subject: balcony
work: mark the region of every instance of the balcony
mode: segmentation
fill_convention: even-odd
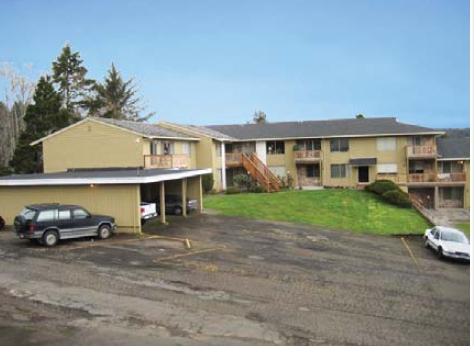
[[[167,169],[172,168],[185,169],[189,168],[189,156],[185,154],[180,154],[176,155],[144,155],[144,169]]]
[[[430,185],[428,184],[437,185],[455,185],[464,184],[466,181],[466,172],[442,173],[427,172],[425,173],[394,174],[378,174],[377,177],[378,180],[384,179],[393,181],[398,184],[405,184],[412,185],[423,184]]]
[[[320,162],[321,160],[321,151],[319,150],[297,150],[299,151],[294,151],[295,158],[295,162],[298,163],[309,163]]]
[[[230,168],[235,167],[241,167],[243,166],[242,159],[242,152],[239,152],[235,153],[227,153],[225,157],[226,167]]]
[[[407,156],[409,159],[414,158],[420,158],[431,159],[429,158],[435,159],[437,156],[437,150],[436,146],[408,146],[406,147],[407,151]]]

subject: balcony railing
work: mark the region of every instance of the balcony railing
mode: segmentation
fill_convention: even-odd
[[[175,155],[144,155],[144,168],[147,169],[173,168],[182,168],[184,169],[189,168],[189,156],[185,154],[179,154]]]
[[[225,159],[227,168],[228,167],[241,167],[243,166],[242,159],[242,152],[237,152],[239,153],[227,153]]]
[[[394,181],[395,183],[404,184],[429,183],[462,183],[466,181],[466,172],[442,173],[426,172],[428,173],[420,173],[398,174],[378,174],[376,179],[385,179]]]
[[[294,151],[295,159],[296,162],[319,162],[321,159],[321,151],[319,150],[297,150],[299,151]]]
[[[407,146],[407,157],[410,158],[436,158],[437,154],[437,150],[436,146]]]

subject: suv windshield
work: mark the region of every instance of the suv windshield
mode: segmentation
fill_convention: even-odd
[[[27,208],[24,208],[20,213],[19,215],[23,216],[26,220],[32,220],[34,217],[36,213],[36,210],[31,209]]]
[[[442,232],[441,235],[441,240],[454,242],[463,243],[468,243],[467,239],[461,234],[456,233],[452,232]]]

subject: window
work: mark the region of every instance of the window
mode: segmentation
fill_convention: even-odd
[[[53,210],[45,210],[40,212],[37,218],[37,222],[53,221],[56,220],[58,212],[57,208]]]
[[[346,178],[347,176],[348,171],[347,166],[346,164],[331,164],[331,178]]]
[[[441,190],[442,198],[445,200],[462,200],[463,198],[463,189],[461,188],[454,187],[452,188],[442,188]]]
[[[438,169],[439,172],[442,173],[447,173],[462,172],[463,170],[463,165],[459,162],[443,161],[445,162],[439,162]]]
[[[380,151],[395,151],[396,149],[396,138],[394,137],[385,137],[381,138],[377,138],[377,150]]]
[[[266,144],[267,154],[271,155],[278,154],[284,154],[285,152],[285,145],[284,141],[267,141]]]
[[[378,164],[377,167],[377,173],[396,173],[398,172],[398,168],[396,163],[386,163],[382,164]]]
[[[28,208],[24,208],[20,213],[20,215],[24,217],[27,220],[32,220],[36,214],[36,210],[30,209]]]
[[[336,138],[330,140],[330,151],[333,152],[345,152],[349,151],[349,139],[345,138]]]
[[[77,219],[84,219],[89,217],[90,216],[88,212],[83,209],[74,209],[73,212],[74,218]]]
[[[59,220],[70,220],[71,218],[70,210],[60,210],[59,213]]]
[[[321,150],[321,143],[320,139],[315,139],[313,140],[301,140],[297,141],[297,145],[299,148],[299,150]]]
[[[187,142],[183,142],[182,145],[182,154],[187,154],[185,155],[191,156],[191,143]]]
[[[163,154],[166,155],[172,155],[174,152],[173,143],[171,142],[163,142],[162,151]]]
[[[306,177],[309,178],[319,178],[320,176],[320,166],[318,165],[307,165],[306,168]]]
[[[424,173],[425,171],[425,163],[422,161],[410,161],[409,166],[409,173]],[[428,165],[426,170],[430,170]]]
[[[422,144],[422,137],[420,136],[413,136],[408,138],[408,144],[411,146],[421,146]]]

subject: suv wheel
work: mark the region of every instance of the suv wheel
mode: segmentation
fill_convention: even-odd
[[[175,207],[174,210],[174,215],[180,216],[181,214],[182,216],[182,208],[180,207]]]
[[[49,231],[45,232],[42,239],[43,239],[43,244],[48,247],[52,247],[56,245],[58,242],[59,238],[57,232],[53,231]]]
[[[98,233],[100,239],[107,239],[111,237],[111,230],[109,226],[107,225],[103,225],[101,226],[100,227]]]

